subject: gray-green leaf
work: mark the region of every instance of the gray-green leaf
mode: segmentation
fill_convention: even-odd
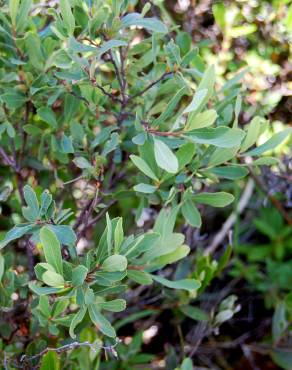
[[[185,219],[191,226],[199,228],[201,227],[202,222],[200,214],[197,208],[192,200],[189,199],[183,202],[181,210],[182,210],[182,213]]]
[[[180,289],[190,291],[198,290],[200,288],[201,284],[198,280],[192,279],[184,279],[173,281],[168,280],[162,277],[155,275],[151,275],[152,279],[165,286],[172,289]]]
[[[120,271],[124,271],[127,267],[127,258],[124,256],[116,254],[112,255],[105,259],[105,260],[102,264],[102,266],[101,266],[104,271],[113,272]]]
[[[116,337],[116,334],[114,329],[110,323],[100,312],[97,306],[93,304],[92,304],[88,306],[88,309],[89,315],[92,321],[98,328],[101,332],[107,336],[112,337]]]
[[[201,192],[203,193],[196,194],[192,196],[192,198],[195,202],[200,203],[206,204],[215,207],[224,207],[228,205],[234,201],[234,196],[231,194],[224,192],[219,192],[213,193]]]
[[[56,236],[56,235],[52,230],[47,227],[43,227],[40,232],[40,240],[43,247],[45,258],[47,262],[55,268],[56,272],[57,272],[61,275],[63,275],[63,267],[62,262],[61,249],[59,241]]]
[[[158,166],[168,172],[173,174],[177,173],[179,166],[177,157],[175,155],[169,148],[165,143],[160,140],[156,139],[154,139],[154,151],[155,159],[157,163]]]

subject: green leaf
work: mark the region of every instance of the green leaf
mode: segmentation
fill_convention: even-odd
[[[201,227],[202,222],[200,214],[197,208],[192,200],[187,200],[183,202],[181,210],[182,210],[182,213],[185,219],[191,226],[199,228]]]
[[[116,334],[114,329],[110,323],[100,312],[97,306],[97,305],[92,304],[88,306],[88,309],[89,315],[92,321],[103,334],[109,337],[116,337]]]
[[[61,138],[60,145],[61,150],[62,152],[67,154],[72,153],[74,153],[74,149],[72,139],[73,138],[66,136],[64,133]]]
[[[37,199],[36,194],[33,189],[29,185],[25,185],[23,189],[23,193],[25,201],[26,201],[27,207],[23,207],[22,210],[24,217],[29,221],[33,222],[37,220],[38,219],[40,210],[39,209],[39,204]]]
[[[131,245],[125,250],[123,254],[129,258],[133,258],[138,256],[138,255],[147,251],[153,248],[157,245],[157,243],[160,238],[160,234],[158,233],[149,232],[147,233],[142,235],[135,240],[132,245]]]
[[[38,310],[40,310],[45,317],[48,318],[51,316],[51,309],[49,304],[49,300],[48,297],[44,296],[40,296],[39,301]]]
[[[280,350],[274,349],[276,350],[271,350],[271,356],[274,362],[283,369],[287,370],[291,370],[292,366],[292,354],[290,350],[284,349],[283,350],[279,349]]]
[[[82,285],[87,275],[88,271],[88,270],[85,266],[81,265],[80,265],[73,269],[72,274],[72,283],[74,286],[78,286]]]
[[[139,284],[144,285],[148,285],[152,284],[153,280],[152,281],[151,275],[145,272],[140,270],[136,270],[128,269],[127,274],[128,278],[134,281]]]
[[[42,107],[38,109],[37,108],[37,113],[40,118],[45,122],[49,124],[52,128],[57,128],[57,121],[55,115],[55,114],[51,108],[49,107]]]
[[[42,194],[41,195],[40,215],[43,216],[45,216],[47,213],[49,208],[52,203],[52,195],[47,191],[49,190],[44,190]]]
[[[244,25],[231,28],[228,32],[229,34],[232,38],[243,37],[246,35],[248,35],[255,32],[257,30],[257,26],[254,24],[244,24]]]
[[[155,186],[143,183],[142,183],[135,185],[133,188],[135,191],[143,193],[150,194],[154,193],[157,189]]]
[[[2,254],[0,254],[0,284],[2,279],[2,278],[4,274],[5,268],[5,262],[4,258]]]
[[[292,5],[291,3],[288,9],[286,17],[284,21],[285,24],[287,28],[288,32],[292,32]],[[292,360],[292,354],[291,356],[291,362]]]
[[[38,295],[47,295],[56,294],[64,290],[63,288],[47,287],[42,287],[31,282],[29,282],[29,287],[32,291]]]
[[[211,173],[220,178],[224,178],[232,180],[239,179],[245,177],[248,173],[249,172],[247,168],[241,166],[231,165],[230,166],[226,166],[218,167],[210,169],[204,172],[207,173]]]
[[[209,90],[208,91],[208,92],[197,111],[200,111],[201,109],[208,101],[212,96],[214,92],[215,78],[215,70],[214,65],[210,65],[204,72],[202,79],[199,84],[197,91],[205,89]]]
[[[116,254],[111,256],[110,256],[107,258],[105,260],[102,264],[102,266],[101,266],[104,271],[112,272],[119,271],[124,271],[127,267],[127,258],[121,255]]]
[[[115,299],[115,300],[103,302],[97,303],[101,310],[102,309],[113,312],[120,312],[125,310],[126,308],[126,301],[123,299]]]
[[[226,25],[226,18],[225,20],[226,10],[225,5],[221,2],[219,3],[215,3],[212,5],[212,9],[213,13],[216,23],[221,29],[222,30],[224,30]]]
[[[213,109],[211,109],[195,115],[190,115],[185,127],[185,130],[188,131],[205,127],[210,126],[215,122],[217,117],[217,112]]]
[[[198,109],[204,101],[208,93],[208,89],[202,89],[197,91],[191,102],[184,110],[182,114],[184,114],[192,112],[197,112],[198,110]]]
[[[247,133],[241,145],[241,147],[240,152],[244,152],[252,146],[257,140],[260,134],[261,127],[261,123],[263,120],[263,118],[258,116],[257,116],[253,118],[248,127]]]
[[[186,87],[183,87],[175,94],[167,105],[165,109],[160,115],[159,117],[152,122],[152,125],[155,126],[159,125],[163,123],[172,115],[174,110],[181,99],[185,94],[186,92]]]
[[[173,174],[177,173],[178,169],[178,160],[174,153],[173,153],[165,143],[160,140],[156,139],[154,139],[154,153],[156,162],[158,166],[168,172]]]
[[[277,343],[280,339],[287,328],[288,327],[288,323],[286,315],[286,310],[284,302],[279,302],[276,307],[275,311],[273,315],[272,324],[272,334],[274,343]]]
[[[30,32],[26,36],[25,40],[25,44],[28,54],[31,65],[36,69],[41,71],[44,67],[44,63],[45,61],[42,52],[41,44],[40,40],[38,36]]]
[[[106,42],[101,45],[97,50],[96,55],[97,53],[97,58],[99,58],[105,53],[114,48],[118,47],[127,46],[127,42],[126,42],[122,40],[116,40],[112,39],[112,40]]]
[[[20,0],[9,0],[9,9],[11,20],[13,27],[15,27],[16,23],[16,17],[18,12]]]
[[[288,128],[286,129],[273,135],[268,141],[254,149],[251,150],[245,153],[244,154],[244,155],[253,156],[258,156],[266,152],[274,149],[283,142],[286,138],[290,136],[292,132],[292,128]]]
[[[68,44],[68,48],[73,51],[78,53],[87,52],[95,52],[97,51],[97,47],[95,46],[87,45],[79,42],[73,37],[69,37]]]
[[[152,264],[156,265],[160,265],[164,266],[167,264],[171,264],[178,261],[179,260],[184,258],[189,254],[190,250],[189,246],[185,245],[181,245],[172,252],[167,254],[165,254],[157,258],[152,261]]]
[[[216,166],[223,163],[228,161],[235,157],[239,147],[235,146],[237,147],[225,148],[216,148],[215,150],[210,157],[208,162],[208,166]]]
[[[106,156],[113,151],[116,150],[119,144],[119,135],[115,132],[111,134],[110,138],[105,144],[101,155],[104,156]]]
[[[49,228],[54,232],[58,239],[60,243],[67,246],[71,246],[75,245],[76,239],[77,239],[76,235],[71,226],[67,225],[52,225],[52,224],[47,227]]]
[[[215,207],[224,207],[228,205],[234,201],[234,196],[231,194],[224,192],[219,192],[213,193],[201,192],[203,193],[196,194],[192,196],[192,198],[195,202],[200,203],[206,204]]]
[[[245,135],[244,131],[240,129],[231,129],[227,127],[219,127],[215,128],[207,128],[199,130],[195,130],[184,133],[184,137],[191,141],[195,143],[206,144],[213,145],[218,147],[227,148],[235,147],[240,145],[242,140]]]
[[[277,164],[279,163],[279,159],[273,157],[267,156],[266,157],[262,157],[257,159],[252,162],[252,165],[258,165],[256,166],[266,165],[268,166]]]
[[[87,311],[87,307],[86,306],[82,306],[79,310],[73,317],[71,323],[70,322],[69,334],[73,339],[76,338],[74,331],[78,324],[81,323]]]
[[[43,227],[40,231],[40,240],[43,247],[45,258],[47,262],[48,263],[54,267],[56,271],[57,272],[61,275],[63,275],[63,267],[62,262],[61,249],[59,241],[56,236],[56,235],[51,229],[47,227]]]
[[[54,287],[60,287],[64,286],[64,280],[63,276],[53,271],[47,270],[47,271],[43,273],[42,278],[43,282],[48,285]]]
[[[56,352],[52,351],[48,351],[43,357],[41,361],[41,363],[40,370],[59,370],[60,368],[60,361]]]
[[[130,158],[135,165],[137,167],[147,176],[152,179],[156,181],[158,181],[158,179],[154,173],[145,161],[141,158],[135,155],[130,155]]]
[[[69,300],[65,300],[56,301],[53,305],[52,311],[52,315],[55,319],[56,318],[59,316],[65,311],[69,304]]]
[[[186,316],[194,320],[199,321],[208,321],[209,319],[209,317],[207,313],[201,309],[198,308],[190,305],[184,305],[179,307],[180,311]]]
[[[184,279],[175,281],[171,281],[159,276],[155,275],[151,275],[152,279],[161,284],[169,288],[174,289],[180,289],[190,291],[198,290],[200,288],[201,284],[198,280],[192,279]]]
[[[183,169],[186,165],[190,163],[195,154],[195,145],[192,143],[188,142],[184,144],[177,150],[176,155],[178,159],[179,165],[179,169]]]
[[[114,252],[117,253],[119,252],[121,244],[122,244],[124,238],[123,225],[123,220],[120,216],[116,225],[114,233]]]
[[[73,159],[73,163],[79,168],[84,169],[91,169],[94,167],[91,164],[86,158],[82,157],[77,157]]]
[[[19,33],[23,32],[26,26],[29,19],[29,17],[28,17],[32,4],[32,0],[22,0],[17,14],[16,23],[16,29],[17,33]]]
[[[63,19],[64,26],[66,29],[69,35],[71,35],[74,33],[75,25],[75,21],[71,8],[70,1],[68,0],[60,0],[59,2],[61,14]]]
[[[121,25],[122,27],[126,27],[137,26],[145,28],[150,31],[160,33],[167,33],[168,31],[167,27],[160,21],[158,19],[152,18],[144,18],[138,13],[130,13],[123,17],[121,21]]]
[[[30,234],[35,228],[36,227],[32,224],[24,224],[26,225],[21,225],[15,226],[8,232],[7,233],[4,238],[0,243],[0,249],[1,249],[7,245],[7,244],[16,239],[18,239],[25,235],[26,234]]]
[[[186,358],[182,363],[180,370],[193,370],[193,364],[191,359],[190,358]]]
[[[9,109],[17,109],[24,105],[27,100],[26,96],[20,92],[15,91],[11,90],[10,92],[5,93],[0,96]]]

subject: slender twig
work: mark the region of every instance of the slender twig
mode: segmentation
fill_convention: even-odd
[[[267,197],[271,202],[278,210],[286,221],[288,225],[292,226],[292,219],[288,213],[283,207],[282,205],[276,197],[269,193],[261,179],[257,176],[255,174],[251,166],[249,166],[250,173],[252,177],[258,186],[259,190],[265,195],[267,196]]]
[[[109,57],[109,58],[114,68],[116,76],[118,80],[118,82],[120,86],[122,98],[122,105],[124,106],[126,102],[126,98],[124,88],[124,86],[120,71],[119,70],[116,62],[115,61],[111,50],[110,49],[108,53]]]
[[[110,98],[113,102],[117,102],[122,103],[122,100],[112,94],[107,92],[102,86],[98,84],[95,78],[90,78],[90,81],[93,86],[98,88],[102,93]]]
[[[95,207],[98,202],[98,191],[96,191],[94,197],[90,203],[84,215],[82,222],[83,226],[82,230],[77,233],[77,242],[79,241],[84,232],[87,228],[88,222],[89,224],[89,219]]]
[[[115,203],[116,203],[116,200],[111,200],[108,205],[99,212],[96,217],[95,217],[90,221],[87,224],[86,229],[83,229],[83,233],[88,228],[92,226],[101,219],[111,206]]]
[[[163,132],[157,131],[154,129],[146,128],[145,131],[147,131],[149,133],[153,134],[157,136],[161,136],[168,137],[170,136],[177,137],[182,135],[182,132],[173,132],[167,131],[169,132]]]
[[[15,169],[15,164],[13,159],[9,157],[9,156],[1,146],[0,147],[0,156],[1,156],[4,163],[5,164],[12,167],[14,169]]]
[[[205,255],[212,254],[213,254],[228,234],[230,230],[235,222],[237,217],[241,214],[248,204],[249,201],[253,193],[254,187],[254,181],[251,179],[249,179],[244,190],[240,199],[237,206],[237,209],[233,212],[231,214],[225,222],[220,230],[215,236],[211,244],[205,249],[204,253]]]
[[[8,365],[7,356],[5,352],[4,353],[4,359],[3,364],[4,370],[8,370]]]
[[[167,77],[173,74],[173,72],[165,72],[161,77],[151,83],[142,90],[133,95],[128,98],[128,102],[136,98],[137,97],[142,95],[154,86],[163,80]]]
[[[87,341],[83,342],[75,342],[56,348],[47,347],[39,353],[35,355],[31,356],[23,355],[20,360],[21,363],[27,363],[27,364],[33,361],[38,360],[48,353],[49,351],[53,351],[59,354],[67,351],[76,349],[82,347],[88,347],[93,351],[95,352],[100,349],[104,349],[106,351],[112,352],[114,356],[117,357],[117,352],[116,354],[115,348],[120,342],[119,338],[117,338],[115,343],[112,345],[106,346],[98,345],[91,343]]]

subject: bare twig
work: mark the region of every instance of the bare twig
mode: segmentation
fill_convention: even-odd
[[[80,237],[84,234],[87,229],[97,223],[104,215],[108,210],[116,201],[117,200],[111,200],[108,205],[99,212],[96,217],[95,217],[89,221],[88,221],[86,226],[84,227],[80,233]]]
[[[117,357],[117,353],[115,349],[115,348],[120,342],[119,338],[117,338],[115,343],[112,345],[106,346],[98,345],[91,343],[87,341],[83,342],[75,342],[56,348],[47,347],[42,351],[36,355],[32,356],[23,355],[20,360],[21,363],[26,363],[28,364],[33,361],[38,360],[48,353],[49,351],[53,351],[59,354],[67,351],[76,349],[82,347],[88,347],[93,351],[95,352],[100,349],[111,352],[115,357]]]
[[[154,86],[163,80],[167,77],[172,75],[174,73],[172,72],[165,72],[160,78],[156,80],[151,83],[146,87],[142,90],[133,95],[128,98],[128,102],[136,98],[137,97],[142,95]]]
[[[225,222],[222,227],[220,231],[217,233],[212,242],[205,250],[204,253],[205,255],[212,254],[215,252],[218,247],[222,242],[229,232],[236,220],[237,216],[241,214],[248,204],[249,201],[252,195],[254,188],[254,181],[251,179],[249,179],[240,199],[237,208],[235,212],[231,213],[231,214]]]
[[[117,65],[115,61],[111,50],[110,49],[108,53],[109,57],[109,58],[114,68],[116,76],[118,80],[120,86],[122,98],[122,106],[125,107],[125,104],[126,106],[128,100],[125,93],[125,87],[122,75],[122,72],[120,72]]]
[[[15,164],[13,159],[9,157],[9,156],[1,146],[0,149],[0,156],[1,156],[4,163],[6,165],[10,166],[14,169],[15,169]]]

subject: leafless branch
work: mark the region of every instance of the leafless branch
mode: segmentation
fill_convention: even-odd
[[[117,357],[117,353],[115,349],[116,347],[120,342],[119,338],[117,338],[115,343],[112,345],[106,346],[98,345],[91,343],[87,341],[83,342],[75,342],[56,348],[47,347],[39,353],[35,355],[31,356],[23,355],[20,360],[20,363],[28,364],[32,362],[33,361],[38,360],[48,353],[49,351],[53,351],[59,354],[67,351],[76,349],[82,347],[89,347],[92,351],[96,352],[97,350],[102,349],[111,353],[116,357]]]

